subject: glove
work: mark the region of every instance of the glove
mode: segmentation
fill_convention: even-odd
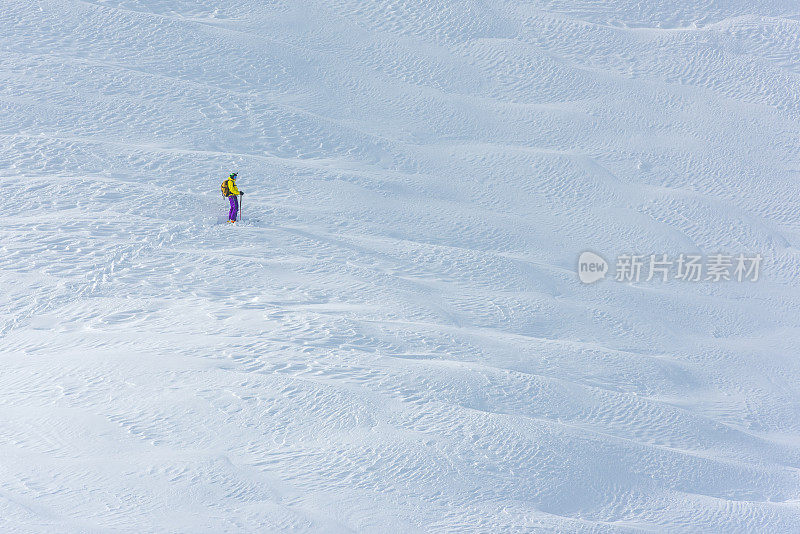
[[[241,191],[238,193],[243,196],[245,194],[243,193],[245,192]]]

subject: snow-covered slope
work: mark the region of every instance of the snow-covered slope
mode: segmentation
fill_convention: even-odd
[[[800,532],[800,184],[800,9],[794,1],[512,0],[219,0],[5,0],[0,9],[0,285],[0,530],[7,532],[484,532],[575,531]],[[576,274],[576,258],[588,249],[612,261],[621,254],[762,254],[764,263],[759,282],[604,282],[582,286]],[[234,169],[245,192],[242,224],[227,226],[218,183]]]

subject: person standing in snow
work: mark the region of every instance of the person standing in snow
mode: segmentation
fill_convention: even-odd
[[[227,180],[223,184],[223,194],[229,198],[230,205],[229,218],[228,222],[232,223],[236,222],[239,209],[239,196],[244,194],[238,189],[235,182],[238,174],[235,172],[230,174]]]

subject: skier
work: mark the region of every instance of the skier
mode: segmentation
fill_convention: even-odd
[[[222,183],[222,189],[223,195],[229,198],[230,205],[229,218],[228,223],[236,223],[239,208],[239,196],[245,194],[237,188],[235,181],[237,177],[238,173],[234,172]]]

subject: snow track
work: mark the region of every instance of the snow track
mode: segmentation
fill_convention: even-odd
[[[9,0],[0,11],[0,190],[4,199],[0,232],[0,530],[12,532],[637,532],[800,532],[800,283],[800,149],[800,13],[791,1],[499,1],[323,1]],[[766,263],[758,283],[578,283],[575,258],[587,248],[603,254],[759,253]],[[244,223],[228,226],[218,182],[237,169],[244,195]]]

